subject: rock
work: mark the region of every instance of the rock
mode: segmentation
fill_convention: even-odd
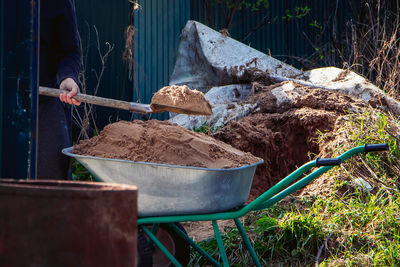
[[[300,85],[295,82],[290,81],[270,86],[265,86],[258,84],[253,84],[253,88],[256,94],[248,99],[249,102],[254,103],[254,102],[258,103],[260,110],[265,113],[280,113],[292,109],[298,109],[303,107],[307,107],[315,109],[329,110],[343,113],[348,111],[355,112],[359,112],[368,105],[358,99],[340,93],[336,91],[332,91]]]
[[[196,21],[188,21],[182,32],[175,67],[172,75],[170,79],[170,84],[182,85],[184,84],[194,89],[206,92],[213,87],[238,83],[250,83],[257,80],[268,80],[270,76],[274,76],[292,78],[299,78],[303,77],[303,72],[242,43],[224,35]]]
[[[192,130],[196,128],[200,128],[204,124],[208,125],[211,129],[213,131],[223,126],[232,119],[238,119],[243,117],[256,110],[258,105],[254,104],[240,104],[236,102],[247,98],[251,93],[252,85],[231,85],[212,88],[209,92],[205,94],[205,98],[213,105],[213,116],[193,116],[181,114],[173,116],[169,121],[177,124],[187,129]]]
[[[353,180],[352,183],[359,191],[370,192],[371,192],[373,188],[372,187],[368,182],[361,178],[357,178]]]
[[[275,96],[276,100],[276,105],[278,108],[286,104],[290,104],[294,102],[296,98],[302,95],[305,95],[303,91],[298,89],[293,82],[287,82],[282,85],[275,88],[271,91],[273,96]]]
[[[207,100],[213,105],[218,104],[229,103],[245,99],[252,93],[251,91],[252,85],[250,84],[232,84],[234,85],[230,85],[218,87],[214,87],[209,90],[205,95],[206,100]]]
[[[207,100],[213,105],[213,117],[179,115],[175,116],[170,120],[188,129],[200,128],[203,124],[208,124],[212,129],[216,129],[227,124],[229,120],[237,119],[247,115],[257,110],[257,106],[253,104],[238,104],[238,100],[246,99],[251,93],[251,84],[257,84],[265,85],[276,84],[269,96],[277,101],[271,104],[275,110],[283,110],[290,107],[300,107],[309,95],[321,95],[313,98],[323,100],[330,97],[320,91],[339,94],[348,99],[349,105],[343,106],[346,110],[353,112],[359,112],[365,103],[373,107],[392,112],[398,116],[400,115],[400,103],[387,95],[381,90],[366,79],[354,72],[333,67],[319,68],[304,72],[273,58],[216,31],[196,21],[188,21],[182,32],[175,68],[170,80],[170,84],[185,85],[204,92]],[[329,110],[338,110],[338,106],[321,107],[327,103],[322,103],[317,107]]]
[[[319,68],[308,71],[304,73],[305,79],[296,79],[281,77],[269,77],[276,82],[291,81],[308,87],[315,88],[338,92],[345,95],[348,95],[354,98],[359,99],[375,108],[379,108],[385,111],[390,111],[398,116],[400,115],[400,104],[398,101],[387,95],[380,89],[365,78],[352,71],[340,69],[335,67],[326,67],[324,68]]]
[[[257,105],[246,104],[240,105],[236,103],[232,103],[228,104],[218,104],[213,107],[214,116],[195,116],[180,114],[175,116],[168,121],[175,123],[187,129],[192,130],[196,128],[199,128],[203,125],[208,125],[212,131],[214,131],[221,127],[225,125],[230,121],[239,119],[248,115],[253,112],[257,110]]]

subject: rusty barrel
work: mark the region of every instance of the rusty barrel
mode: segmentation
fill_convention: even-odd
[[[137,187],[130,185],[65,181],[11,180],[0,179],[0,266],[117,266],[136,266],[137,240]]]

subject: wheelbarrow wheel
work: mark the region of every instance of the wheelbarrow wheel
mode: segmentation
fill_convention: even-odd
[[[170,227],[166,224],[161,224],[157,234],[157,237],[160,241],[183,266],[187,266],[189,262],[190,258],[190,245],[182,238]],[[162,252],[158,247],[155,247],[153,253],[153,267],[169,267],[174,265],[170,261]],[[185,233],[187,233],[183,227],[180,223],[175,223],[176,226]]]
[[[140,267],[145,267],[152,266],[153,264],[152,249],[149,243],[147,238],[143,232],[144,231],[139,230],[138,233],[138,237],[137,246],[138,254],[137,252],[138,257],[137,266]]]

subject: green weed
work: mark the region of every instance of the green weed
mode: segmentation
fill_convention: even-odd
[[[193,130],[194,132],[198,132],[206,134],[209,134],[211,131],[210,126],[207,124],[203,124],[203,125],[197,128],[194,128]]]
[[[96,181],[93,175],[82,165],[75,159],[72,159],[72,179],[78,181],[89,181],[93,182]]]

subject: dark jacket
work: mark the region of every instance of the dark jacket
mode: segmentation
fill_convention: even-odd
[[[39,63],[40,69],[40,86],[58,87],[64,78],[72,78],[77,82],[79,73],[81,68],[81,58],[80,43],[77,28],[75,11],[73,6],[71,0],[40,0],[40,59]],[[37,171],[37,179],[70,179],[71,175],[69,158],[61,153],[61,149],[72,146],[71,131],[71,111],[69,105],[62,102],[57,98],[41,96],[39,97],[38,142]]]
[[[74,7],[71,0],[41,0],[40,5],[40,86],[58,87],[63,79],[68,78],[73,78],[78,84],[78,76],[81,69],[81,57],[80,44]]]

